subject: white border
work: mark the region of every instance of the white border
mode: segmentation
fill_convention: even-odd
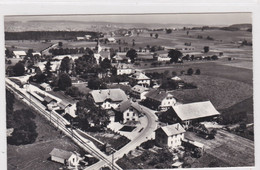
[[[153,0],[133,0],[129,1],[119,0],[103,0],[99,1],[91,0],[44,0],[46,1],[38,0],[22,0],[24,1],[16,0],[11,1],[9,0],[0,0],[0,54],[1,58],[0,67],[2,75],[0,77],[1,82],[0,87],[1,100],[0,105],[1,110],[0,115],[0,151],[1,169],[7,169],[6,154],[6,134],[5,129],[6,125],[5,118],[5,91],[4,76],[5,70],[4,63],[4,15],[33,15],[66,14],[118,14],[151,13],[191,13],[222,12],[253,12],[253,38],[254,82],[254,88],[255,130],[255,154],[256,156],[254,168],[245,168],[247,167],[239,168],[209,168],[212,169],[251,169],[255,170],[260,169],[260,166],[258,162],[260,156],[259,153],[259,122],[260,122],[258,113],[259,109],[258,104],[259,91],[256,87],[260,87],[259,74],[259,69],[258,69],[260,57],[259,49],[260,31],[260,3],[256,0],[173,0],[163,0],[159,1]],[[208,167],[203,169],[209,169]]]

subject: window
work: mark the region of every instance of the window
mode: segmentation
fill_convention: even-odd
[[[133,116],[135,116],[135,113],[133,113]]]
[[[128,111],[127,116],[129,116],[129,112]]]

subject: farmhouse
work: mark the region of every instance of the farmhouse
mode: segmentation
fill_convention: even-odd
[[[158,145],[163,146],[174,148],[181,145],[184,138],[184,133],[186,132],[184,128],[178,123],[170,125],[166,126],[165,126],[158,128],[155,132],[155,140]]]
[[[117,75],[121,75],[125,74],[129,75],[127,74],[132,74],[133,70],[133,65],[131,64],[118,63],[116,66],[117,70]]]
[[[93,90],[88,94],[90,94],[89,97],[93,99],[94,103],[98,106],[100,106],[104,109],[106,109],[117,108],[119,103],[127,100],[127,97],[124,91],[118,88],[116,89],[109,89],[97,90]]]
[[[148,103],[150,103],[151,108],[154,109],[162,110],[166,110],[176,104],[176,100],[173,96],[173,95],[167,92],[156,89],[153,89],[144,96],[146,96],[146,100],[144,100]]]
[[[42,83],[41,85],[40,83],[40,88],[45,91],[51,91],[52,90],[50,85],[46,83]]]
[[[59,163],[63,163],[62,164],[74,167],[78,165],[79,161],[79,157],[75,154],[72,152],[67,151],[60,149],[55,148],[50,152],[51,158],[51,160]]]
[[[13,51],[13,54],[15,58],[22,58],[26,56],[27,55],[25,51]]]
[[[136,84],[144,86],[150,86],[150,78],[145,75],[145,74],[138,72],[137,72],[132,75],[128,77],[131,78],[136,81]]]
[[[162,62],[169,62],[171,58],[167,56],[169,55],[167,54],[161,54],[157,57],[157,61]]]
[[[146,99],[145,93],[146,94],[147,94],[149,90],[149,89],[143,86],[139,85],[135,85],[135,86],[131,88],[131,96],[137,99],[141,99],[142,100]]]
[[[169,112],[172,112],[172,118],[175,119],[176,122],[180,122],[184,127],[185,129],[189,128],[189,126],[193,121],[193,123],[200,122],[208,120],[208,121],[217,116],[220,114],[214,107],[210,101],[205,101],[203,102],[199,102],[187,104],[179,105],[172,106],[172,110]]]
[[[141,114],[141,110],[140,106],[136,103],[131,102],[129,100],[121,102],[115,110],[116,117],[116,121],[122,122],[125,123],[129,121],[138,121],[139,119],[139,115]]]

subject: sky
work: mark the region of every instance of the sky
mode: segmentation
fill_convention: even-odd
[[[174,24],[181,24],[204,25],[228,25],[244,23],[252,23],[252,17],[251,13],[208,13],[198,14],[154,14],[132,15],[63,15],[33,16],[27,15],[29,16],[6,16],[4,21],[23,21],[23,22],[35,20],[53,21],[58,20],[71,21],[71,20],[75,21],[94,22],[106,22],[129,23],[143,23]]]

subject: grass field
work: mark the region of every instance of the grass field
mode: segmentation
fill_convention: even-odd
[[[49,122],[38,114],[36,114],[35,123],[36,121],[38,137],[35,142],[32,144],[16,146],[7,144],[7,157],[8,169],[13,170],[26,170],[30,169],[45,170],[56,170],[62,166],[61,164],[53,162],[49,160],[50,155],[49,154],[53,148],[57,148],[62,149],[69,151],[75,151],[82,154],[82,150],[75,144],[71,140],[71,139],[62,134],[49,124]],[[14,108],[19,109],[29,107],[20,102],[16,102]]]
[[[45,49],[51,45],[53,44],[51,43],[44,43],[39,41],[35,41],[31,40],[32,41],[27,40],[21,41],[23,40],[19,41],[12,40],[9,40],[5,41],[5,46],[10,50],[21,50],[28,51],[28,49],[33,49],[35,51],[40,51]],[[12,48],[13,45],[16,48]]]

